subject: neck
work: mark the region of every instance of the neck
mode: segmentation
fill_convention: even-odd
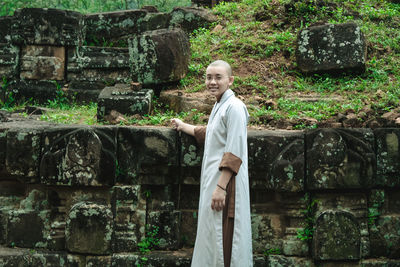
[[[223,92],[221,95],[217,96],[216,97],[216,101],[219,102],[220,102],[221,99],[224,94],[227,90],[229,90],[229,88]]]

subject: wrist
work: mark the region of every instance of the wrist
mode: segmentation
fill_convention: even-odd
[[[226,187],[220,186],[222,185],[217,184],[217,188],[222,191],[226,193]]]

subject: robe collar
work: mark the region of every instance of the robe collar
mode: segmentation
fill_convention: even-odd
[[[225,101],[232,96],[234,96],[234,92],[230,89],[229,89],[225,91],[221,97],[220,100],[215,103],[210,116],[209,121],[209,122],[213,120],[215,116],[219,109]]]
[[[228,98],[233,95],[234,95],[233,91],[231,89],[227,89],[222,95],[220,98],[221,99],[217,99],[217,103],[222,103]]]

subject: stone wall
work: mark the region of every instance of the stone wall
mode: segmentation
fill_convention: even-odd
[[[193,138],[166,128],[144,127],[126,127],[52,126],[43,122],[8,122],[0,124],[0,266],[121,266],[189,266],[196,232],[200,170],[202,151]],[[248,137],[253,245],[255,266],[400,266],[400,153],[399,149],[400,129],[320,129],[307,131],[250,131]],[[152,252],[143,256],[140,251],[144,249],[143,240],[156,240]]]
[[[17,99],[31,99],[46,103],[56,97],[61,89],[63,95],[81,102],[97,101],[97,96],[104,87],[120,83],[139,82],[149,89],[160,89],[164,85],[179,81],[186,73],[190,56],[188,35],[193,29],[207,25],[216,19],[206,10],[200,8],[180,7],[168,13],[158,12],[155,8],[91,14],[85,15],[77,12],[54,9],[28,8],[17,10],[13,16],[0,17],[0,78],[6,80]]]

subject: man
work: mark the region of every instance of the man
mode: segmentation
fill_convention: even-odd
[[[209,65],[206,71],[206,87],[210,94],[216,97],[216,102],[210,115],[207,127],[198,127],[185,123],[178,119],[173,119],[172,122],[175,128],[195,137],[198,142],[205,142],[201,174],[198,225],[195,246],[192,261],[192,267],[212,267],[216,266],[233,267],[245,267],[253,265],[252,255],[250,207],[247,154],[247,131],[248,113],[246,107],[234,94],[229,88],[232,84],[234,79],[230,65],[226,61],[218,60]]]

